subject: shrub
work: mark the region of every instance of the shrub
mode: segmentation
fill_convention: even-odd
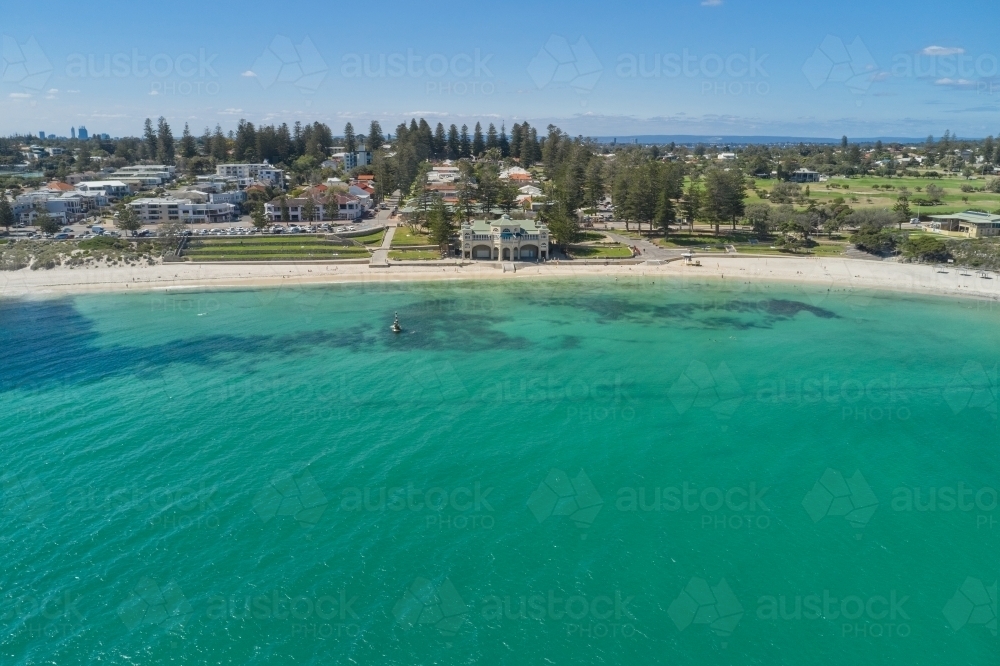
[[[910,238],[903,244],[903,250],[904,256],[917,259],[921,261],[933,261],[937,262],[946,261],[950,256],[945,242],[941,239],[928,236],[919,236]]]
[[[854,244],[859,250],[875,254],[880,254],[892,252],[896,246],[896,238],[889,229],[874,224],[864,223],[859,230],[850,237],[850,242]]]

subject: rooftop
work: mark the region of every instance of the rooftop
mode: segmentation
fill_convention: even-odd
[[[963,211],[965,212],[936,215],[930,215],[929,217],[934,220],[956,220],[973,224],[993,224],[1000,223],[1000,216],[995,215],[979,211]]]
[[[493,228],[509,229],[513,232],[519,230],[530,233],[537,233],[541,225],[534,220],[513,220],[505,216],[496,220],[474,220],[466,224],[472,228],[474,233],[480,233],[485,234],[492,233]]]

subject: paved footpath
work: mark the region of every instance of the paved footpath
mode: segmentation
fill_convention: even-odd
[[[380,248],[374,251],[370,261],[370,265],[387,267],[389,265],[388,260],[388,254],[395,231],[397,227],[395,221],[390,221],[382,242]]]

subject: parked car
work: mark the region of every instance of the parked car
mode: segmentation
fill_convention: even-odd
[[[53,238],[57,240],[62,240],[69,239],[71,235],[66,233],[62,232],[64,233],[59,233],[54,236]]]

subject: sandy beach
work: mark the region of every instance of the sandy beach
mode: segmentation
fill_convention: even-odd
[[[490,263],[461,266],[394,266],[374,269],[365,264],[230,264],[180,263],[151,266],[80,268],[61,267],[48,270],[23,270],[0,273],[0,298],[50,298],[89,293],[151,291],[200,290],[350,283],[377,283],[452,280],[513,280],[605,276],[611,278],[659,277],[684,280],[724,280],[739,284],[771,282],[791,282],[809,284],[837,291],[890,291],[1000,300],[1000,276],[983,279],[978,271],[924,265],[832,258],[718,257],[700,255],[701,266],[686,265],[682,260],[656,265],[584,265],[568,263],[537,265],[518,265],[516,272],[506,272]]]

